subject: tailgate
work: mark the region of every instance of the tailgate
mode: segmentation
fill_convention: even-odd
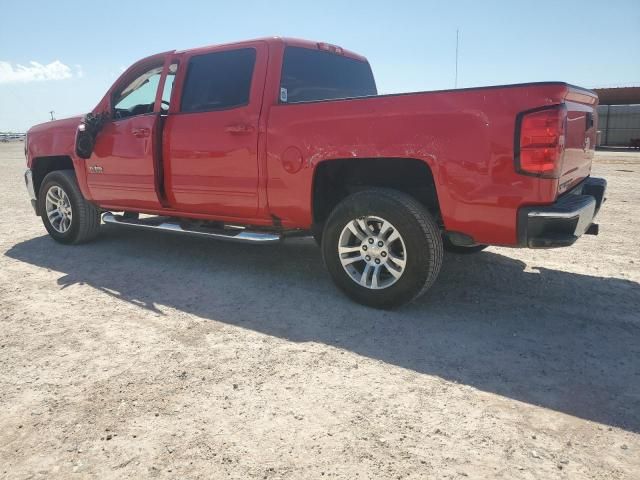
[[[564,193],[589,176],[595,152],[597,121],[597,106],[598,100],[597,95],[593,92],[570,86],[565,97],[564,102],[567,108],[567,120],[565,134],[565,148],[558,186],[558,194]]]

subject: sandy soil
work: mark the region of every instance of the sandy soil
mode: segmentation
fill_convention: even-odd
[[[495,248],[471,257],[448,255],[436,286],[419,302],[395,312],[374,311],[349,302],[336,291],[322,265],[319,250],[307,239],[261,248],[106,227],[97,242],[71,248],[53,242],[31,210],[24,187],[22,143],[0,146],[0,478],[245,478],[270,479],[343,478],[353,479],[454,478],[549,479],[554,478],[640,479],[640,155],[600,154],[594,172],[610,181],[609,199],[600,217],[601,235],[582,238],[574,248],[535,252]]]

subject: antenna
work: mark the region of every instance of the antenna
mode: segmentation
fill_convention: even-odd
[[[458,64],[459,44],[459,29],[456,29],[456,40],[455,61],[455,79],[454,88],[457,88],[458,80]]]
[[[53,111],[49,111],[50,115],[51,115],[51,119],[52,121],[55,120],[54,115],[55,111],[51,110]]]

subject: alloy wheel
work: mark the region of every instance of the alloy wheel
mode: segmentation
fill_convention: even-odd
[[[71,226],[72,220],[72,209],[69,198],[63,189],[57,185],[52,185],[46,193],[46,214],[51,225],[58,233],[66,233]]]
[[[382,289],[387,288],[396,283],[401,277],[405,270],[407,259],[405,243],[399,231],[389,222],[381,217],[373,216],[367,216],[354,219],[347,223],[340,234],[338,246],[338,254],[344,270],[354,282],[368,289]]]

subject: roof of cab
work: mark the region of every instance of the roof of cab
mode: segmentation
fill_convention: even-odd
[[[289,46],[293,46],[312,49],[316,50],[319,49],[319,44],[324,42],[318,42],[301,39],[273,36],[275,37],[266,37],[221,44],[216,44],[184,50],[176,52],[180,54],[184,53],[191,54],[205,53],[211,49],[216,47],[241,46],[250,44],[254,44],[258,42],[264,42],[271,45],[282,44]],[[367,61],[366,57],[363,56],[341,47],[343,55],[352,58],[362,61]],[[334,45],[327,42],[327,44]]]

